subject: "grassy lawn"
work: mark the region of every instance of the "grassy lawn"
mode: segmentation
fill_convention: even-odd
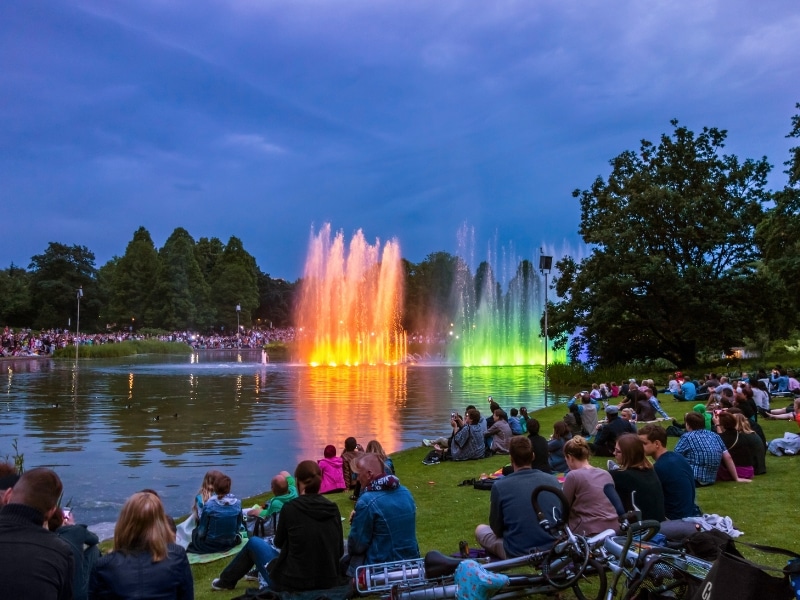
[[[428,467],[420,463],[429,450],[421,447],[394,454],[393,458],[399,478],[411,491],[417,504],[417,536],[422,554],[434,549],[447,553],[457,552],[459,540],[466,540],[474,547],[474,529],[477,524],[488,521],[490,493],[457,486],[461,481],[495,471],[509,461],[506,456],[462,463],[447,462]],[[698,503],[704,512],[730,516],[736,528],[744,532],[744,541],[800,550],[796,532],[800,509],[796,500],[798,459],[793,457],[778,458],[767,454],[767,475],[758,476],[751,484],[721,483],[698,490]],[[227,563],[223,560],[212,563],[193,566],[196,598],[228,598],[243,594],[246,587],[256,587],[255,583],[240,581],[236,590],[229,592],[211,592],[210,583]],[[548,437],[554,423],[566,413],[564,406],[555,406],[537,412],[534,416],[540,421],[542,434]],[[790,421],[769,421],[760,419],[768,440],[783,436],[784,431],[796,431],[796,425]],[[690,408],[689,403],[677,403],[662,397],[662,405],[669,414],[678,417]],[[354,503],[344,494],[327,496],[339,506],[342,516],[348,517]],[[251,505],[253,501],[264,501],[266,496],[246,500],[243,505]],[[605,458],[592,461],[597,466],[605,467]],[[441,432],[431,431],[429,438],[444,432],[445,426]],[[670,447],[674,447],[677,438],[669,438]],[[265,482],[274,474],[264,473]],[[287,470],[293,471],[294,465],[286,465]],[[349,531],[345,520],[345,537]],[[772,560],[759,556],[772,564]]]

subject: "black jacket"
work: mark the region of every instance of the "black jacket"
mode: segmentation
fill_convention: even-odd
[[[185,549],[175,544],[169,544],[167,557],[163,560],[154,563],[149,552],[141,552],[126,554],[115,551],[98,559],[90,578],[89,591],[89,599],[142,600],[192,600],[194,596],[192,575]]]
[[[346,580],[340,576],[339,562],[344,552],[344,542],[341,516],[337,505],[318,493],[300,496],[282,508],[274,541],[280,552],[279,556],[269,564],[271,587],[278,591],[298,591],[327,589],[345,584]]]
[[[21,504],[8,504],[0,510],[0,583],[0,594],[4,598],[12,599],[33,598],[40,600],[51,600],[71,599],[73,595],[73,556],[69,545],[60,539],[53,533],[43,528],[44,516],[37,509]]]

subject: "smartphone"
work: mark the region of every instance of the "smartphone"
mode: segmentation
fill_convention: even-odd
[[[455,412],[451,412],[451,419],[455,419],[457,415],[457,413]]]

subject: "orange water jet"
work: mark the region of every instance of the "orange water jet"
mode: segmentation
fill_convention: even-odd
[[[374,245],[368,244],[360,228],[354,235],[345,254],[344,234],[340,231],[332,237],[330,224],[325,224],[317,235],[312,231],[295,320],[298,349],[302,361],[312,365],[349,366],[404,363],[407,352],[406,337],[401,325],[403,290],[403,274],[399,243],[394,239],[386,243],[381,252],[379,239]]]

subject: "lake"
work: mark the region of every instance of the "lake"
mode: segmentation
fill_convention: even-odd
[[[530,410],[544,406],[542,367],[464,367],[442,364],[331,368],[279,363],[261,364],[261,351],[211,350],[184,356],[139,356],[116,359],[81,360],[76,370],[74,361],[45,359],[8,360],[0,362],[5,382],[0,410],[0,457],[13,458],[15,438],[27,469],[42,465],[56,469],[64,483],[64,503],[71,503],[78,521],[100,527],[114,521],[127,496],[146,487],[157,490],[172,516],[187,514],[206,470],[217,468],[232,476],[234,493],[242,499],[268,490],[271,477],[283,469],[291,472],[301,459],[321,459],[324,446],[333,443],[341,453],[345,437],[355,436],[364,447],[370,439],[378,439],[388,453],[419,445],[422,439],[448,434],[450,413],[473,403],[485,415],[489,394],[505,409],[524,406]],[[548,392],[549,404],[568,399]]]

